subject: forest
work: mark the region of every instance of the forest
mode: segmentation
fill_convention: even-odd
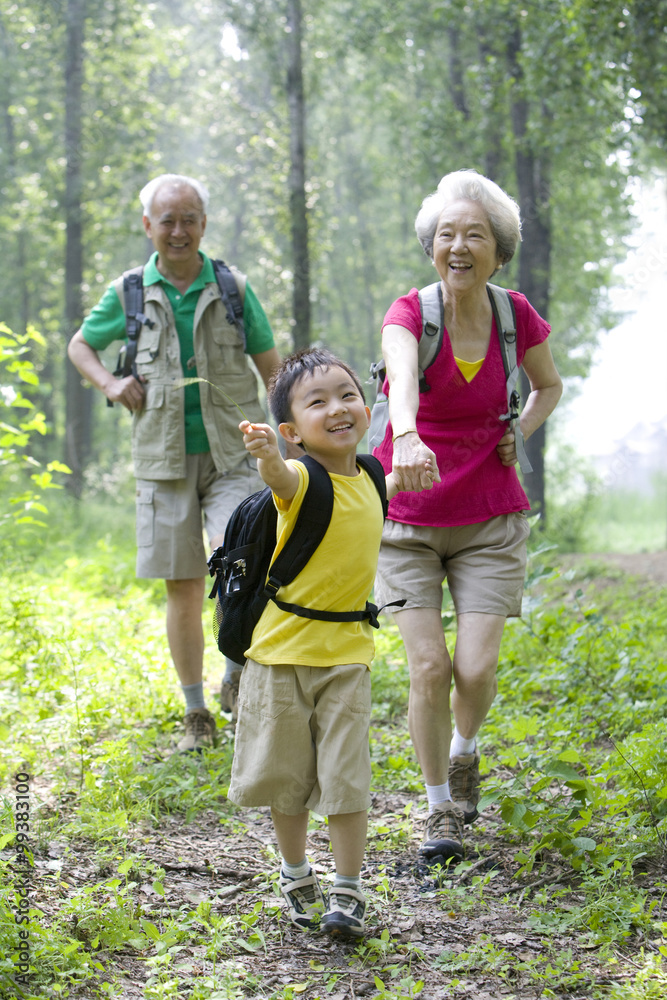
[[[109,407],[67,360],[67,344],[114,277],[149,258],[138,191],[163,171],[194,175],[212,192],[203,249],[244,271],[266,310],[281,355],[309,343],[326,344],[366,377],[379,354],[382,317],[395,298],[434,279],[413,230],[420,203],[447,171],[473,167],[507,189],[522,209],[522,244],[499,280],[523,293],[552,327],[550,344],[568,399],[583,390],[602,337],[620,321],[609,294],[635,228],[632,182],[664,170],[667,135],[667,0],[468,0],[194,0],[186,5],[167,0],[0,0],[0,209],[7,253],[0,275],[0,623],[0,997],[15,998],[296,998],[657,1000],[667,995],[667,675],[664,561],[636,560],[625,573],[598,540],[614,537],[618,501],[574,453],[553,446],[559,411],[527,442],[534,472],[523,480],[534,512],[523,618],[507,627],[501,650],[500,692],[484,727],[484,799],[466,859],[446,870],[426,870],[417,857],[423,802],[421,778],[407,730],[408,669],[396,627],[388,621],[379,634],[373,674],[373,801],[365,879],[370,895],[369,934],[353,946],[298,934],[282,918],[268,813],[236,809],[227,799],[234,727],[220,711],[218,747],[193,759],[172,753],[182,706],[164,635],[164,590],[160,581],[136,580],[130,417],[121,406]],[[665,510],[630,494],[634,534],[608,547],[637,553],[641,529],[656,523],[652,547],[664,549]],[[206,679],[214,698],[222,671],[205,606]],[[326,825],[312,821],[308,849],[325,871],[331,863]],[[455,637],[455,620],[445,604],[442,625]],[[103,362],[113,370],[117,351],[109,347]]]

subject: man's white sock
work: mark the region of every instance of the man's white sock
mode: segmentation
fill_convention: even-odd
[[[186,700],[186,714],[196,709],[206,708],[203,687],[203,682],[198,683],[189,685],[182,685],[182,689]]]

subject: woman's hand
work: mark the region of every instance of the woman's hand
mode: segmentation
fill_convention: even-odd
[[[497,446],[497,452],[503,466],[513,466],[517,464],[517,457],[515,443],[515,436],[513,431],[507,430],[501,439]]]
[[[416,431],[412,431],[395,438],[393,445],[393,465],[392,470],[395,482],[398,490],[419,492],[432,487],[433,483],[441,481],[437,465],[436,455],[421,441]]]

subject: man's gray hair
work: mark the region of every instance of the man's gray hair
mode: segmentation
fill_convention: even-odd
[[[429,257],[433,258],[433,242],[439,218],[446,206],[457,200],[471,200],[479,203],[487,214],[490,226],[497,245],[498,255],[504,265],[512,259],[521,236],[521,224],[519,207],[515,201],[494,182],[471,168],[448,173],[441,180],[436,191],[425,198],[415,221],[416,233],[424,251]]]
[[[194,189],[202,204],[203,214],[207,213],[209,198],[209,192],[205,185],[193,178],[185,175],[167,173],[154,178],[145,185],[141,191],[139,196],[143,209],[144,215],[150,217],[154,197],[158,190],[165,184],[178,185],[187,185]]]

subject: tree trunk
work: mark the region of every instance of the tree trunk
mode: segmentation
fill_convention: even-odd
[[[288,50],[287,93],[290,128],[290,172],[289,179],[291,235],[294,277],[293,294],[293,318],[294,322],[293,341],[295,349],[310,344],[310,275],[308,241],[308,225],[305,184],[305,109],[302,58],[302,12],[300,0],[288,0],[287,27]]]
[[[519,60],[521,37],[518,27],[512,35],[508,50],[509,67],[515,81],[511,112],[512,125],[515,142],[515,164],[522,221],[523,240],[519,260],[519,289],[543,318],[548,319],[551,245],[550,184],[548,160],[542,158],[531,147],[528,131],[528,102],[522,91],[523,73]],[[526,443],[527,454],[534,471],[525,477],[524,485],[533,511],[542,513],[542,524],[546,522],[544,455],[547,428],[543,424]],[[521,378],[522,399],[526,399],[530,390],[528,380],[522,371]]]
[[[67,28],[67,52],[65,72],[65,143],[66,165],[65,198],[66,242],[65,283],[65,319],[67,340],[80,327],[83,316],[82,285],[83,278],[82,257],[82,100],[84,24],[86,12],[86,0],[67,0],[66,16]],[[83,386],[79,373],[67,359],[66,364],[66,427],[65,460],[72,472],[66,484],[74,496],[80,497],[83,484],[83,472],[90,453],[91,439],[92,393]]]
[[[5,137],[6,153],[6,168],[5,183],[11,199],[18,196],[15,187],[18,171],[14,120],[11,108],[14,103],[14,83],[16,79],[11,52],[10,43],[5,26],[2,13],[0,13],[0,61],[2,113]],[[26,333],[29,321],[29,302],[27,281],[26,250],[26,234],[22,226],[14,235],[15,244],[14,265],[12,269],[14,289],[16,296],[14,304],[5,303],[5,314],[3,318],[18,333]]]

